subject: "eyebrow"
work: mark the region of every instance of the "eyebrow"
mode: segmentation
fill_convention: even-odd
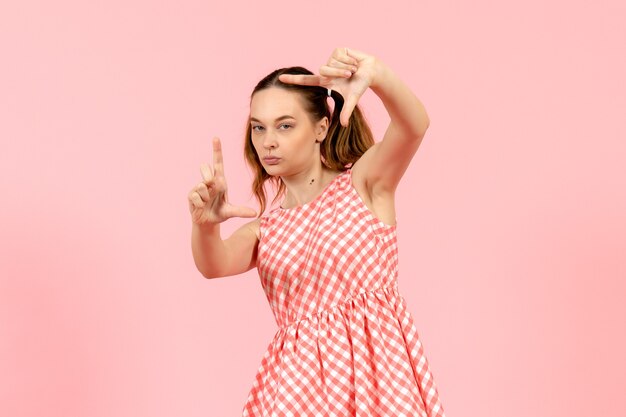
[[[279,117],[274,121],[278,121],[289,118],[295,119],[296,118],[290,115],[284,115]],[[261,121],[253,117],[250,117],[250,121],[261,122]]]

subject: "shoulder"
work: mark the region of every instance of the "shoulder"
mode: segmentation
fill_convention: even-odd
[[[244,224],[240,227],[240,230],[248,232],[251,234],[255,235],[258,241],[260,238],[260,226],[263,219],[263,217],[260,217],[248,222]]]
[[[240,228],[245,229],[252,233],[256,236],[257,240],[261,239],[263,233],[263,229],[273,222],[280,213],[280,208],[275,208],[267,212],[263,213],[260,217],[246,223]]]

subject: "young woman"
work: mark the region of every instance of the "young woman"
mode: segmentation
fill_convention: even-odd
[[[196,266],[206,279],[235,275],[256,267],[279,328],[263,357],[243,410],[243,416],[401,416],[444,417],[444,411],[416,327],[397,286],[397,245],[394,193],[430,123],[423,105],[389,67],[376,57],[353,49],[337,48],[316,75],[302,67],[280,68],[262,79],[252,92],[245,142],[245,158],[255,172],[253,190],[260,204],[260,215],[250,208],[232,205],[228,200],[220,142],[216,137],[213,142],[213,166],[201,164],[202,181],[188,193],[192,224],[192,250]],[[376,143],[357,103],[368,87],[381,99],[391,119],[382,141]],[[239,228],[227,239],[221,240],[219,224],[233,216],[258,217]],[[266,204],[265,186],[268,181],[278,187],[275,201],[282,197],[281,204],[264,215]],[[331,114],[329,95],[335,103]]]

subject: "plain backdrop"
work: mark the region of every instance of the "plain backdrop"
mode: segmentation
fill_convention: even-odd
[[[239,416],[263,354],[277,327],[255,271],[237,276],[207,281],[195,268],[191,253],[187,192],[201,180],[199,164],[211,161],[211,137],[222,138],[230,197],[234,203],[255,206],[250,189],[251,175],[241,156],[251,90],[260,79],[276,68],[300,64],[316,72],[336,47],[350,47],[376,56],[390,66],[426,105],[431,125],[399,188],[396,202],[400,251],[399,286],[416,323],[448,417],[523,416],[623,416],[625,411],[626,223],[626,55],[624,51],[626,8],[624,1],[368,1],[264,2],[21,0],[0,4],[0,415],[15,417]],[[359,102],[379,141],[390,119],[378,97],[369,90]],[[225,237],[246,220],[235,218],[222,226]]]

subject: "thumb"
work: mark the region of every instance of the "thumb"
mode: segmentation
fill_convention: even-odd
[[[358,97],[351,93],[345,102],[345,103],[341,111],[340,116],[340,121],[341,125],[345,127],[348,126],[350,117],[353,111],[356,106],[358,101]]]
[[[228,208],[227,213],[228,217],[256,217],[257,214],[255,210],[251,208],[242,206],[236,206],[230,205]]]

